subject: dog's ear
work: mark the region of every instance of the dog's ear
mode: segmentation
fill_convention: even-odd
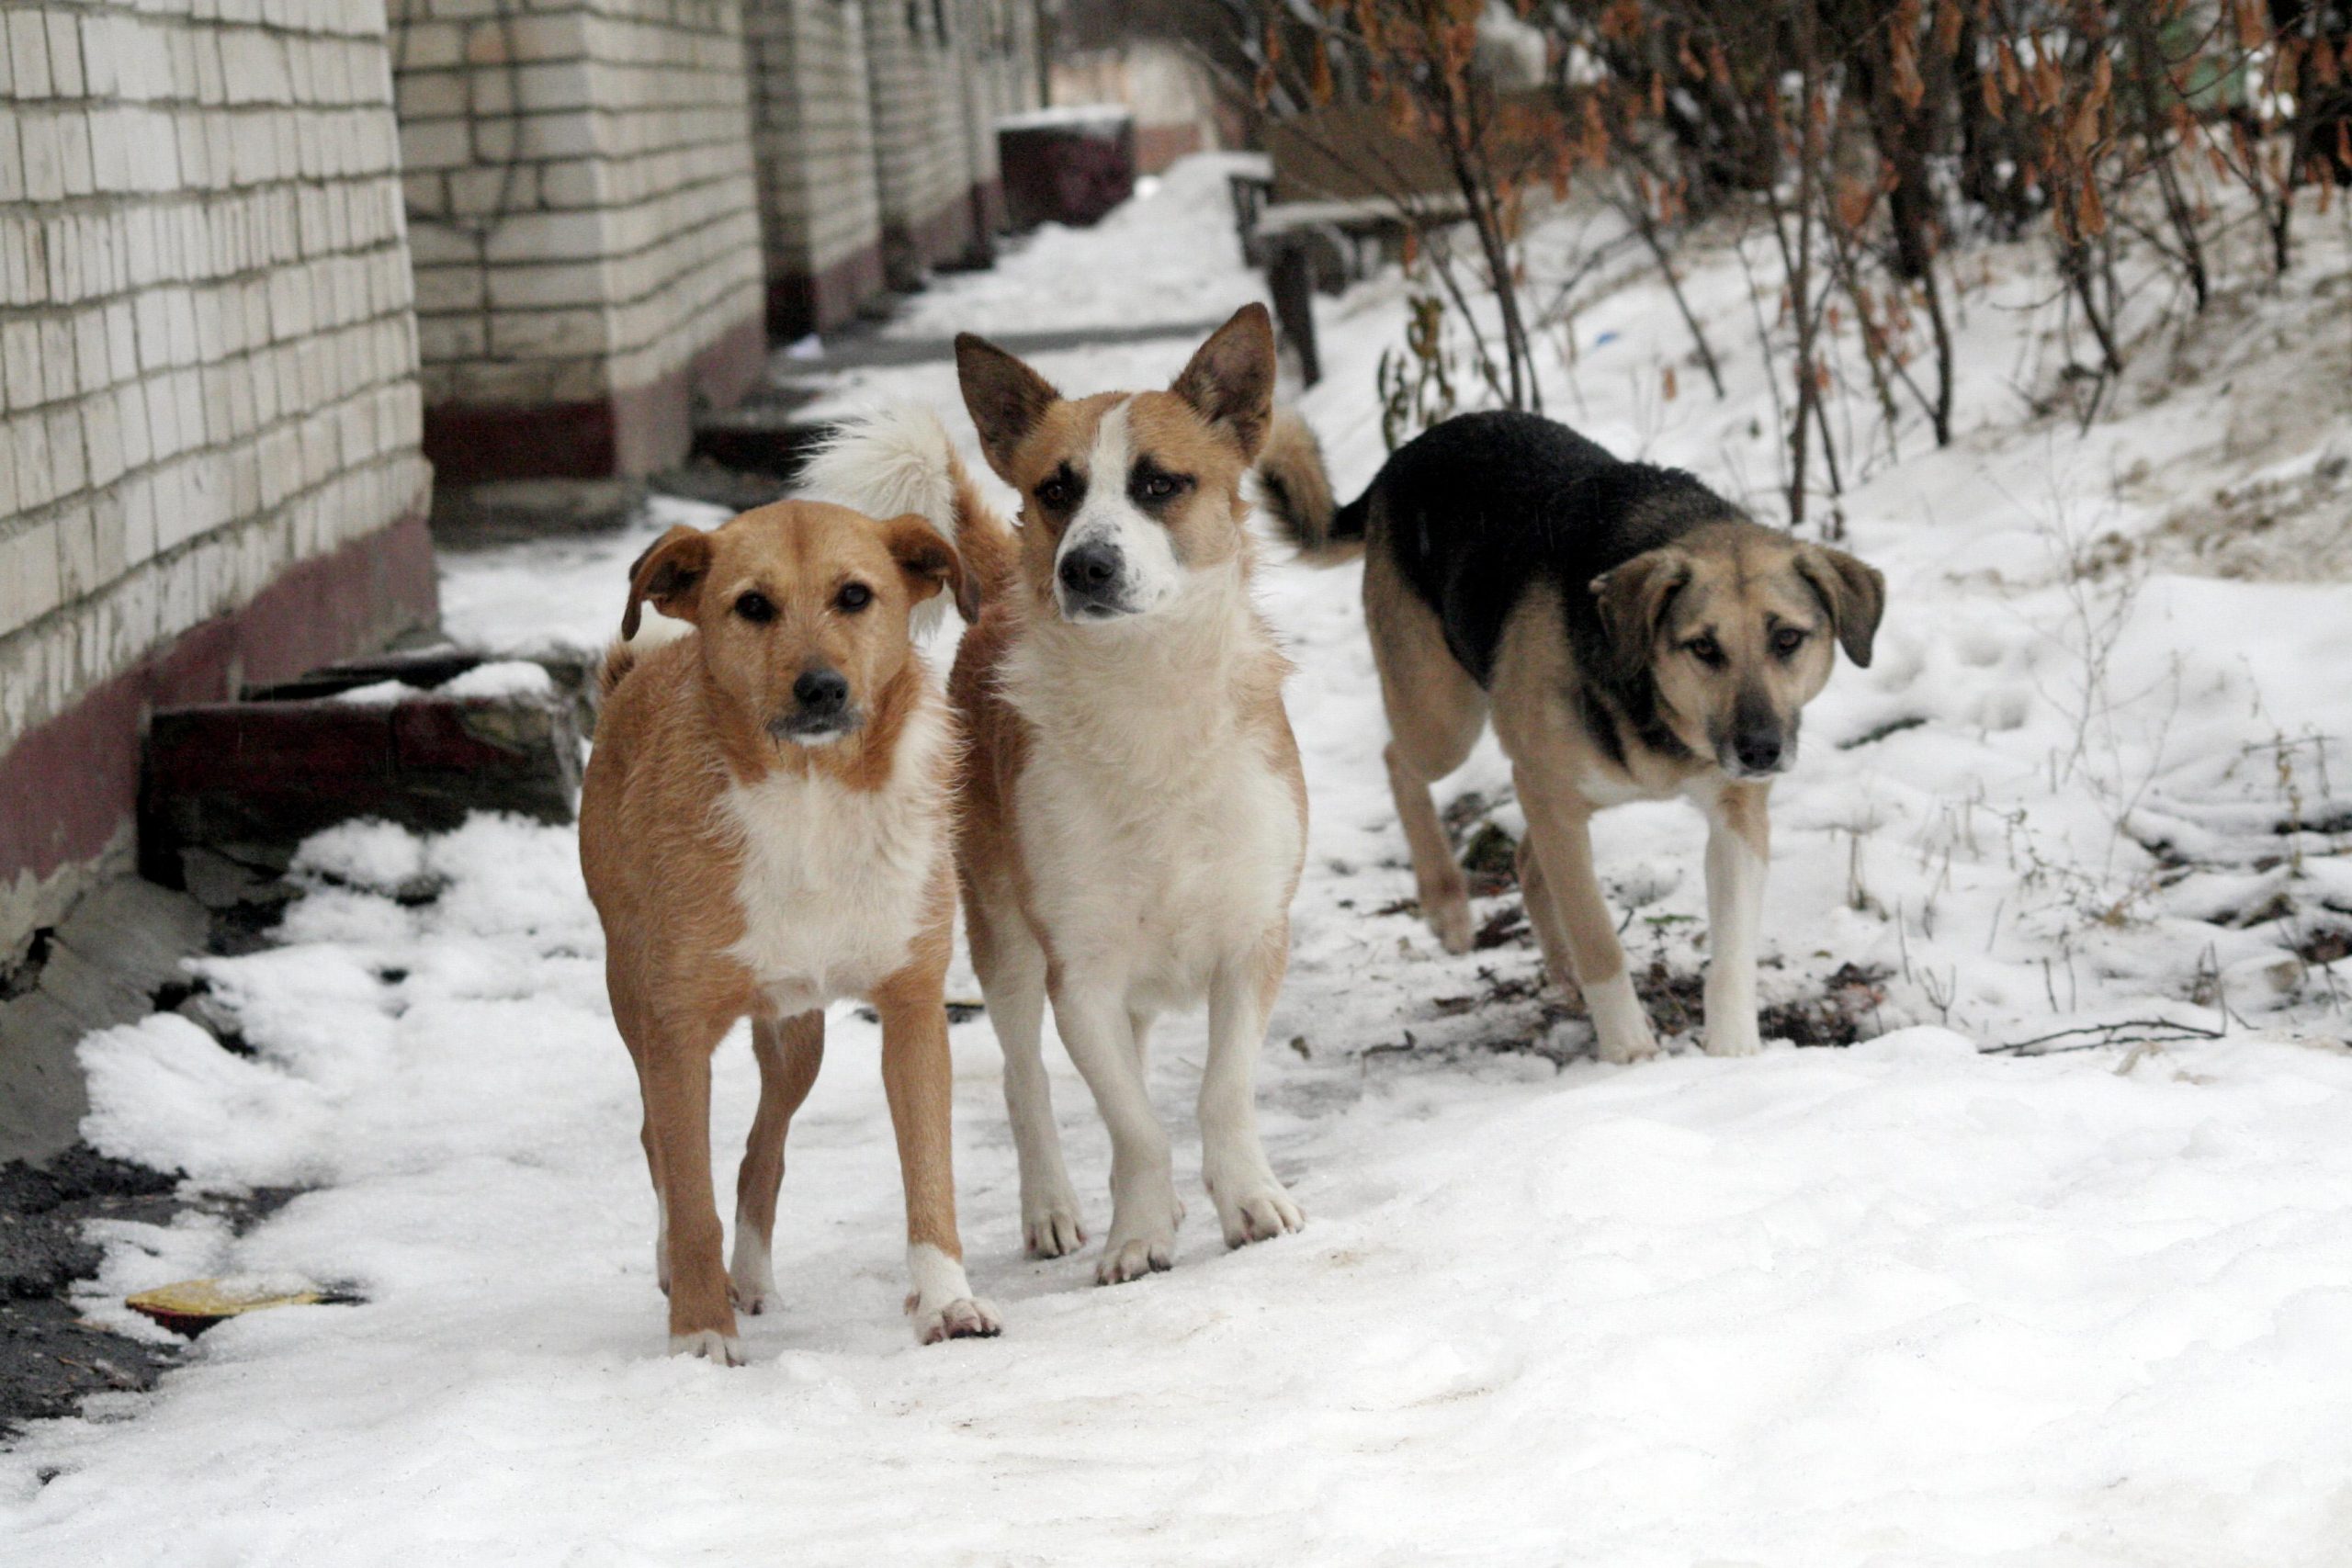
[[[672,527],[631,565],[628,600],[622,625],[623,639],[634,638],[639,624],[641,604],[649,599],[662,614],[692,620],[700,585],[709,570],[713,550],[710,535],[682,524]]]
[[[966,405],[978,431],[983,454],[992,469],[1010,483],[1015,482],[1008,469],[1020,446],[1061,395],[1023,361],[973,333],[958,333],[955,344],[959,382]]]
[[[1202,345],[1170,388],[1209,423],[1227,432],[1236,440],[1245,461],[1256,461],[1270,425],[1276,371],[1276,349],[1271,319],[1264,305],[1253,302],[1238,310]]]
[[[978,582],[966,569],[960,554],[924,516],[910,513],[879,525],[887,547],[915,590],[914,603],[922,604],[944,590],[950,593],[960,615],[968,624],[978,622],[980,608]]]
[[[1883,615],[1885,595],[1883,574],[1850,555],[1827,547],[1809,544],[1798,547],[1794,567],[1823,603],[1841,646],[1854,664],[1866,669],[1871,663],[1875,634]]]
[[[1592,580],[1589,587],[1597,603],[1616,676],[1627,682],[1637,678],[1652,660],[1658,630],[1674,598],[1691,580],[1694,566],[1688,553],[1667,546],[1638,555]]]

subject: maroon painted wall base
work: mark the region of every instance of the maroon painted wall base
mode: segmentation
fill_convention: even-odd
[[[437,596],[430,536],[421,512],[288,571],[241,609],[202,623],[83,695],[73,707],[24,735],[0,760],[0,886],[28,872],[38,880],[103,854],[135,813],[146,716],[158,707],[231,699],[243,684],[282,681],[324,663],[377,647],[401,632],[435,619]]]
[[[846,256],[816,273],[788,273],[770,276],[766,296],[766,325],[772,341],[787,344],[811,333],[825,333],[854,318],[861,308],[886,291],[881,251],[878,243]]]
[[[979,182],[971,187],[971,201],[980,231],[984,236],[1008,232],[1010,229],[1010,216],[1003,185],[1001,177]]]
[[[469,483],[524,479],[586,479],[642,475],[668,467],[684,457],[691,442],[691,418],[697,400],[722,409],[739,400],[758,379],[765,363],[766,335],[762,319],[752,315],[734,323],[684,367],[649,384],[593,401],[531,406],[438,405],[424,411],[424,448],[444,483]]]

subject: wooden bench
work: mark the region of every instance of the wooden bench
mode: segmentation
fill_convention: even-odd
[[[1280,338],[1296,354],[1303,379],[1310,387],[1321,378],[1311,303],[1316,291],[1336,293],[1384,263],[1402,258],[1408,234],[1419,227],[1460,220],[1467,210],[1451,169],[1434,144],[1398,135],[1377,110],[1363,105],[1335,104],[1271,127],[1263,166],[1235,173],[1228,180],[1245,260],[1266,272]]]

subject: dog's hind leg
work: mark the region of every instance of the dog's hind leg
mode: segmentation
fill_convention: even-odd
[[[1364,590],[1366,613],[1391,738],[1384,755],[1398,816],[1408,846],[1423,915],[1448,953],[1467,953],[1474,941],[1466,880],[1450,845],[1430,792],[1432,784],[1461,767],[1482,732],[1487,715],[1487,694],[1448,649],[1437,617],[1402,582],[1385,548],[1374,548],[1368,560]]]
[[[964,1269],[956,1222],[952,1155],[952,1070],[946,1021],[936,973],[903,973],[877,988],[872,998],[883,1025],[882,1073],[898,1145],[906,1200],[908,1258],[912,1288],[905,1304],[919,1340],[926,1344],[956,1337],[992,1337],[1001,1331],[1001,1318],[992,1304],[974,1297]]]
[[[1700,802],[1710,821],[1705,863],[1710,927],[1710,954],[1704,987],[1704,1049],[1709,1055],[1747,1055],[1761,1049],[1756,983],[1757,945],[1762,895],[1769,858],[1768,783],[1730,783]]]
[[[1003,1088],[1018,1159],[1024,1248],[1033,1256],[1054,1258],[1076,1251],[1087,1239],[1078,1200],[1067,1172],[1042,1054],[1042,1026],[1046,997],[1046,958],[1017,907],[976,895],[967,884],[966,904],[972,959],[1003,1058]]]
[[[1217,966],[1210,987],[1208,1055],[1198,1101],[1204,1145],[1204,1173],[1227,1247],[1237,1247],[1304,1228],[1304,1214],[1272,1169],[1264,1153],[1255,1114],[1255,1068],[1264,1040],[1266,1022],[1287,965],[1287,918],[1277,921],[1253,951],[1230,955]]]
[[[1098,1283],[1120,1283],[1171,1268],[1182,1209],[1174,1192],[1169,1140],[1149,1102],[1117,976],[1056,974],[1051,993],[1057,1027],[1103,1118],[1113,1142],[1113,1219],[1097,1271]]]
[[[1646,1015],[1636,993],[1593,865],[1589,830],[1590,807],[1578,798],[1547,793],[1525,768],[1518,768],[1514,775],[1539,873],[1537,886],[1549,896],[1555,937],[1563,940],[1596,1032],[1599,1054],[1605,1062],[1627,1063],[1656,1055],[1657,1045]]]
[[[776,1293],[772,1259],[773,1231],[789,1122],[816,1080],[823,1054],[824,1017],[820,1010],[781,1020],[756,1019],[752,1027],[752,1046],[761,1072],[760,1100],[739,1172],[734,1242],[729,1273],[730,1297],[739,1313],[756,1315],[765,1311]]]

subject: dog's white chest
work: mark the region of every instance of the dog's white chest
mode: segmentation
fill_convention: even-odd
[[[1059,949],[1098,948],[1131,978],[1136,998],[1158,1005],[1182,1005],[1199,993],[1217,959],[1250,942],[1282,913],[1303,852],[1304,833],[1296,801],[1285,781],[1252,746],[1228,741],[1225,749],[1187,767],[1109,776],[1096,760],[1041,746],[1023,779],[1020,817],[1037,902]]]
[[[905,964],[922,922],[944,840],[944,813],[926,753],[919,754],[912,737],[898,765],[901,782],[877,791],[853,790],[829,778],[778,775],[727,792],[722,805],[741,848],[737,896],[745,929],[729,954],[750,970],[774,1007],[788,1014],[862,994]]]

